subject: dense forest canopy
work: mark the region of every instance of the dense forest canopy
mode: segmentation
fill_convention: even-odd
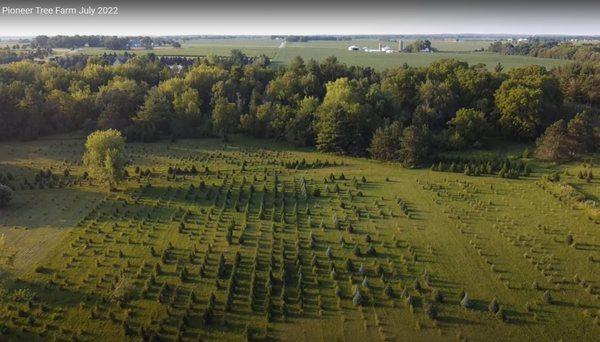
[[[370,68],[343,65],[333,56],[322,61],[295,59],[287,66],[272,67],[266,57],[250,58],[235,49],[229,57],[209,57],[179,62],[154,56],[130,56],[119,63],[108,57],[73,57],[68,61],[39,64],[29,61],[14,62],[0,67],[0,139],[34,139],[41,135],[75,131],[113,128],[122,132],[128,140],[154,141],[162,137],[180,138],[212,136],[226,137],[233,133],[282,140],[301,146],[316,146],[319,150],[352,155],[371,155],[378,158],[398,160],[410,165],[420,165],[435,151],[486,145],[489,137],[532,141],[541,136],[548,127],[560,120],[569,121],[579,112],[587,111],[586,121],[592,126],[591,141],[581,145],[577,152],[589,152],[598,149],[598,123],[597,110],[600,106],[600,63],[576,62],[551,70],[532,65],[505,71],[500,66],[491,72],[481,65],[472,65],[452,59],[437,61],[426,67],[400,67],[378,72]],[[577,130],[570,133],[577,140]]]

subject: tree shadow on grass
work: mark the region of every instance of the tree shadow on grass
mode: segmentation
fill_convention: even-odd
[[[448,280],[441,279],[437,278],[434,277],[431,281],[432,287],[440,289],[440,288],[447,289],[456,289],[460,287],[461,285],[460,283]]]
[[[532,313],[527,313],[521,312],[514,310],[508,309],[504,309],[505,312],[509,320],[510,325],[511,324],[520,325],[529,325],[540,324],[540,323],[535,321],[532,319],[533,315]]]
[[[32,300],[27,305],[31,308],[24,311],[27,315],[11,319],[13,329],[9,329],[9,335],[14,335],[17,340],[28,340],[47,339],[51,337],[52,331],[56,331],[66,339],[78,335],[82,337],[91,337],[93,332],[70,329],[68,325],[57,323],[51,317],[57,314],[61,315],[71,308],[83,305],[89,307],[101,302],[107,302],[107,298],[100,296],[96,293],[76,291],[63,287],[14,278],[11,274],[3,273],[2,278],[5,288],[8,292],[27,290],[33,294]],[[29,310],[33,314],[39,311],[51,316],[43,321],[39,319],[39,314],[35,314],[36,319],[33,323],[25,320],[29,315]],[[4,303],[0,303],[0,305],[18,306],[20,302],[9,299],[5,299]]]
[[[451,316],[437,316],[437,321],[443,324],[450,325],[458,325],[462,326],[469,325],[480,325],[480,323],[475,321],[463,318]]]
[[[600,244],[585,243],[577,242],[575,245],[575,249],[579,250],[590,251],[600,251]]]
[[[470,310],[472,310],[482,312],[489,312],[489,308],[488,307],[490,303],[490,302],[482,300],[476,299],[470,299]]]
[[[3,276],[5,288],[9,290],[28,289],[34,292],[39,299],[44,300],[47,305],[66,305],[68,306],[78,304],[82,301],[88,302],[92,302],[95,300],[100,300],[104,297],[97,295],[99,294],[77,291],[75,291],[54,285],[47,284],[43,284],[36,282],[13,277],[4,273]]]
[[[578,308],[585,309],[596,309],[599,307],[588,303],[573,303],[565,301],[553,300],[552,303],[553,306],[564,307]]]

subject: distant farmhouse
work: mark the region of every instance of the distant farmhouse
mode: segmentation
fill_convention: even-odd
[[[371,49],[367,47],[363,47],[362,49],[359,47],[355,45],[348,46],[348,51],[359,51],[361,50],[367,52],[377,52],[392,53],[397,52],[389,46],[385,45],[380,42],[379,41],[378,48],[376,49]]]
[[[394,45],[397,43],[397,48],[395,47],[393,48],[385,42],[379,42],[377,48],[362,47],[362,48],[356,45],[351,45],[347,47],[347,51],[361,51],[373,53],[394,53],[398,52],[425,53],[431,53],[437,51],[431,47],[431,42],[428,40],[418,40],[406,46],[405,45],[403,40],[399,39],[400,40],[393,41]]]

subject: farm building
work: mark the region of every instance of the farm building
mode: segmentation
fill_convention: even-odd
[[[348,47],[348,51],[359,51],[360,49],[359,47],[355,45],[352,45]]]
[[[392,48],[387,45],[385,45],[381,43],[379,43],[377,48],[375,49],[370,49],[366,47],[365,47],[362,49],[366,52],[376,52],[393,53],[394,51]]]

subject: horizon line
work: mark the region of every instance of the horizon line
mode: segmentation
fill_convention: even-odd
[[[188,34],[151,34],[135,33],[119,35],[102,33],[86,34],[77,33],[67,34],[46,34],[24,35],[0,35],[0,38],[30,38],[40,36],[110,36],[123,37],[138,36],[161,37],[169,36],[184,37],[194,37],[198,36],[211,37],[245,37],[290,36],[304,36],[309,37],[313,36],[336,37],[369,36],[457,36],[466,35],[477,37],[493,36],[504,37],[520,36],[539,37],[551,36],[566,37],[581,37],[600,38],[600,33],[588,34],[572,34],[550,33],[538,33],[534,34],[522,33],[486,33],[460,32],[458,33],[309,33],[305,34],[291,33],[276,33],[254,34],[234,34],[230,33],[226,34],[213,33],[207,34],[202,33]]]

